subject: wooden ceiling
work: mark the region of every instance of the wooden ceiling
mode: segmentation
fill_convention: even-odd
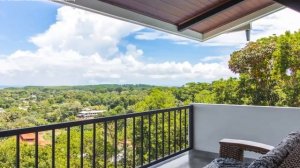
[[[225,24],[233,21],[239,18],[250,14],[256,11],[264,8],[273,4],[275,3],[271,0],[252,0],[248,1],[244,1],[240,3],[217,14],[213,16],[206,19],[192,27],[191,27],[193,30],[205,33],[210,31]]]
[[[147,26],[168,32],[180,35],[201,41],[208,39],[225,32],[232,31],[233,29],[237,29],[248,24],[254,20],[284,8],[273,0],[87,0],[63,1],[57,0],[57,2],[78,7],[117,18]]]
[[[116,6],[117,6],[148,16],[167,22],[172,24],[179,25],[185,21],[205,13],[223,4],[230,2],[230,0],[99,0]],[[276,3],[272,0],[243,0],[232,6],[223,10],[208,18],[204,19],[191,27],[194,30],[203,33],[208,32],[215,28],[220,26],[256,11]]]

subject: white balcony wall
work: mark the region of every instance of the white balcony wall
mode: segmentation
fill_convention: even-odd
[[[277,144],[291,131],[300,130],[300,108],[278,107],[247,106],[241,105],[222,105],[200,104],[194,103],[194,148],[198,150],[217,153],[219,152],[219,140],[225,138],[249,140],[268,144],[273,146]],[[252,157],[255,155],[248,155],[248,157]]]

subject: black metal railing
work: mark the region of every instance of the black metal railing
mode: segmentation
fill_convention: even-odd
[[[1,166],[24,167],[106,167],[147,167],[173,157],[189,150],[193,148],[193,106],[183,106],[174,108],[122,115],[69,122],[42,126],[3,131],[0,132],[0,145],[14,144],[9,148],[14,155],[12,159],[2,160],[2,162],[10,162]],[[24,138],[28,133],[35,136],[28,139]]]

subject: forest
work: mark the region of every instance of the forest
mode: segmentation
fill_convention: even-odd
[[[226,104],[237,104],[271,106],[283,106],[300,107],[300,31],[295,32],[287,32],[283,35],[266,37],[253,42],[250,42],[243,48],[230,54],[229,67],[232,72],[239,74],[238,78],[221,79],[209,83],[197,82],[188,83],[180,87],[153,86],[140,84],[134,85],[118,85],[114,84],[82,86],[55,86],[51,87],[37,86],[31,86],[19,88],[8,88],[0,89],[0,130],[4,130],[18,128],[43,125],[77,120],[76,115],[81,111],[86,108],[94,110],[105,110],[105,112],[97,117],[103,117],[122,114],[141,112],[149,110],[183,106],[194,102],[199,103]],[[13,167],[14,153],[15,143],[14,139],[8,138],[0,139],[0,167]],[[24,155],[22,167],[34,167],[34,148],[32,145],[22,144]],[[40,167],[49,167],[51,164],[49,159],[51,148],[46,146],[42,150],[39,157],[44,157],[40,163]],[[72,149],[79,149],[78,143],[80,135],[77,129],[72,129]],[[63,130],[56,140],[58,149],[63,151],[66,139],[66,136]],[[85,128],[85,142],[89,144],[89,139],[92,135],[92,129]],[[104,138],[100,136],[103,132],[103,129],[100,125],[98,139],[100,144]],[[65,160],[61,157],[57,164],[64,168]],[[113,142],[108,141],[110,145],[109,150],[113,150],[112,146]],[[122,135],[122,127],[121,125],[118,134]],[[79,163],[74,162],[72,167],[77,167]],[[45,140],[51,136],[45,133]],[[90,152],[90,148],[88,145],[85,150]],[[132,123],[128,123],[128,128],[132,127]],[[89,165],[91,161],[86,161],[85,164]],[[144,158],[149,157],[146,152]],[[98,150],[100,156],[102,149]],[[100,159],[99,164],[104,161]],[[172,122],[178,119],[174,118]],[[163,125],[160,129],[164,129]]]

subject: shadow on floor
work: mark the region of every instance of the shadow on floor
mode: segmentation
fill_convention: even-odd
[[[192,151],[194,150],[187,152],[180,155],[175,158],[170,158],[172,159],[167,160],[162,163],[158,165],[153,166],[153,168],[155,167],[156,168],[201,168],[205,166],[211,162],[217,155],[217,154],[208,153],[204,153],[199,151]]]

